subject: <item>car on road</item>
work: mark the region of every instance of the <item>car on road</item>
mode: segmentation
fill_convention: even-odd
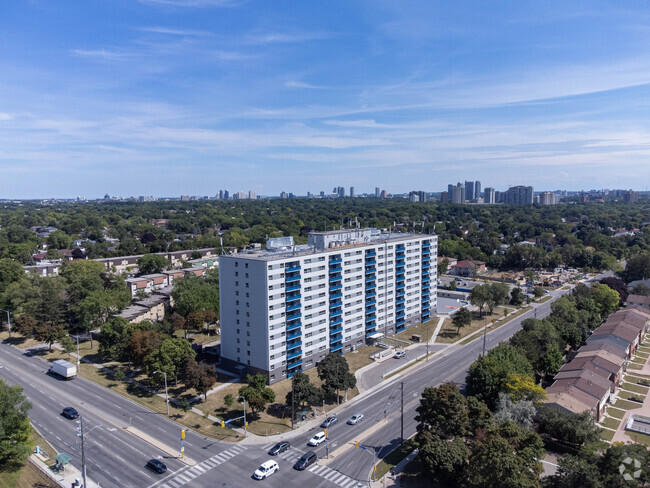
[[[403,358],[406,354],[407,353],[403,350],[399,350],[394,354],[393,358],[398,359],[399,359]]]
[[[338,419],[336,416],[330,416],[325,419],[320,426],[322,428],[327,428],[336,423],[337,423]]]
[[[270,460],[261,464],[259,468],[254,472],[253,477],[259,480],[266,478],[274,473],[279,470],[278,463],[272,460]]]
[[[71,407],[66,407],[62,410],[61,415],[69,419],[76,419],[80,416],[78,412],[75,408]]]
[[[274,456],[286,451],[290,448],[290,443],[286,441],[282,441],[284,442],[279,442],[274,445],[269,451],[268,454]]]
[[[326,436],[324,432],[322,431],[313,436],[308,443],[309,446],[317,446],[326,440]]]
[[[317,455],[313,451],[309,451],[301,456],[295,464],[293,468],[297,470],[304,470],[308,467],[313,464],[318,460]]]
[[[165,464],[161,461],[157,459],[150,459],[147,463],[146,467],[159,474],[164,474],[167,470],[167,468]]]
[[[354,425],[358,423],[363,420],[364,416],[363,414],[359,413],[355,414],[347,421],[347,424],[352,425]]]

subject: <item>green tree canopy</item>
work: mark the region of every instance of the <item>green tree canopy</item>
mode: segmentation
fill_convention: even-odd
[[[168,267],[170,263],[168,259],[163,256],[156,254],[146,254],[136,260],[139,270],[140,274],[146,274],[159,273]]]
[[[245,379],[247,384],[239,388],[238,394],[246,399],[246,403],[249,407],[253,415],[263,410],[270,403],[275,402],[275,392],[266,385],[267,377],[261,374],[252,375],[248,374]]]
[[[338,400],[340,390],[345,390],[352,388],[356,385],[356,378],[349,370],[349,366],[346,359],[338,353],[328,353],[317,365],[318,376],[323,382],[323,389],[326,395],[336,395]]]
[[[291,406],[292,402],[299,407],[306,405],[319,405],[323,400],[324,393],[322,389],[311,383],[308,375],[302,372],[296,372],[292,378],[292,391],[287,392],[285,399],[285,404]]]
[[[8,386],[4,380],[0,378],[0,471],[12,470],[23,464],[31,452],[32,443],[30,437],[32,431],[28,415],[31,405],[22,394],[22,388],[18,386]]]
[[[416,409],[417,415],[415,419],[418,423],[418,439],[423,432],[429,432],[443,440],[465,435],[469,427],[469,418],[467,408],[467,400],[454,383],[446,383],[436,387],[428,387],[424,389],[419,405]]]
[[[217,381],[217,375],[214,366],[204,363],[198,363],[195,359],[191,358],[187,362],[185,367],[184,378],[185,385],[186,387],[195,389],[199,394],[203,394],[206,401],[207,401],[207,393]]]
[[[191,312],[211,310],[218,315],[219,311],[219,289],[217,284],[212,280],[207,280],[203,278],[190,275],[175,281],[172,297],[174,298],[174,307],[179,314],[184,317],[188,317]]]
[[[149,354],[145,365],[151,381],[161,385],[162,378],[162,374],[154,374],[155,371],[167,373],[167,377],[172,377],[176,383],[180,374],[184,371],[187,361],[194,358],[196,354],[187,340],[173,337],[175,338],[165,338],[161,341],[160,346]]]

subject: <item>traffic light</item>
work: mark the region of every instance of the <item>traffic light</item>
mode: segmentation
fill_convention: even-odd
[[[356,441],[356,448],[359,448],[359,441]]]
[[[186,430],[184,429],[182,429],[181,432],[181,439],[185,439],[185,434]]]
[[[223,419],[221,422],[221,427],[224,428],[225,428],[225,422]]]

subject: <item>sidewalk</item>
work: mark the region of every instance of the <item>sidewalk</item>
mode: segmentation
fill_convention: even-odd
[[[46,475],[60,486],[66,488],[70,488],[78,480],[83,484],[83,477],[80,471],[71,464],[66,464],[64,471],[56,472],[49,468],[37,454],[33,454],[29,456],[29,461]],[[98,484],[87,477],[88,487],[86,488],[100,488],[99,484]]]
[[[396,465],[392,470],[379,480],[372,482],[370,486],[373,488],[396,487],[401,486],[400,480],[402,473],[407,465],[417,457],[419,450],[415,449]]]

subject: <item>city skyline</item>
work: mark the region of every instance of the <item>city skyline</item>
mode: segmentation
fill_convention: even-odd
[[[560,5],[496,3],[487,9],[483,3],[333,1],[326,4],[282,4],[229,0],[152,0],[81,3],[63,0],[54,4],[39,0],[0,5],[4,49],[0,56],[0,173],[4,199],[118,195],[214,195],[219,187],[275,196],[284,191],[302,195],[343,185],[346,195],[353,186],[357,194],[370,193],[377,186],[397,194],[414,190],[443,191],[448,182],[471,178],[496,189],[529,184],[537,190],[615,188],[644,191],[650,176],[647,101],[650,83],[648,12],[643,3],[576,2]]]

